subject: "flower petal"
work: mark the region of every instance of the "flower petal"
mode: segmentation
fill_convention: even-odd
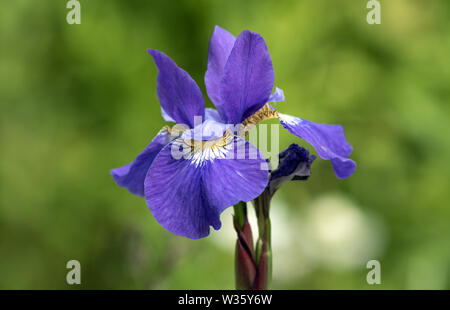
[[[235,37],[227,31],[219,26],[215,26],[213,34],[210,40],[208,55],[208,63],[207,70],[205,74],[205,84],[208,95],[215,105],[220,105],[220,82],[222,78],[225,65],[235,42]]]
[[[220,115],[216,109],[208,108],[206,108],[205,111],[205,120],[212,120],[218,122],[223,122],[223,121],[220,116]]]
[[[176,124],[176,121],[165,112],[165,111],[161,106],[161,115],[166,122],[175,122]]]
[[[338,178],[342,179],[351,176],[356,168],[356,163],[350,159],[346,158],[350,155],[353,149],[351,145],[346,140],[343,128],[339,125],[333,125],[316,123],[292,116],[284,114],[278,113],[281,123],[288,131],[306,141],[312,145],[322,159],[331,160],[335,174]]]
[[[205,108],[203,98],[199,87],[186,71],[180,68],[165,54],[157,50],[149,49],[148,51],[153,57],[158,68],[157,85],[157,92],[160,103],[163,110],[170,118],[178,123],[187,125],[193,128],[194,122],[194,116],[200,116],[204,117]]]
[[[268,183],[268,171],[264,169],[267,167],[267,163],[263,156],[257,148],[244,139],[234,135],[234,155],[232,159],[230,158],[219,159],[205,166],[204,171],[204,179],[207,180],[206,192],[212,204],[221,206],[221,211],[227,207],[237,204],[240,201],[249,201],[260,195],[264,190]]]
[[[339,178],[342,179],[349,177],[353,174],[356,168],[356,163],[352,160],[348,158],[338,156],[338,157],[331,159],[331,161],[335,175]]]
[[[222,138],[211,144],[202,145],[201,150],[188,148],[185,158],[176,159],[172,151],[179,149],[186,141],[180,137],[165,147],[158,155],[149,169],[145,182],[145,195],[148,206],[156,220],[166,229],[175,234],[195,239],[207,236],[210,231],[210,226],[217,230],[221,227],[220,214],[224,209],[240,201],[248,201],[259,195],[265,188],[268,182],[268,172],[260,169],[264,160],[257,149],[246,141],[236,136],[226,137],[226,144],[221,143]],[[237,156],[238,149],[243,147],[261,157],[254,159],[237,159],[227,158],[231,155]],[[234,141],[237,146],[233,149]]]
[[[268,102],[280,102],[285,101],[285,97],[284,92],[283,90],[277,87],[276,86],[275,92],[269,96]]]
[[[140,154],[138,155],[134,161],[124,166],[111,170],[110,172],[116,182],[119,186],[127,188],[133,195],[144,196],[144,182],[148,169],[156,156],[164,146],[168,144],[170,140],[170,135],[167,129],[162,129],[158,134]]]
[[[197,125],[192,129],[187,130],[182,133],[181,136],[183,139],[188,140],[194,139],[197,140],[210,140],[217,139],[223,136],[227,129],[227,125],[220,122],[216,122],[216,121],[208,119],[201,123],[202,124]]]
[[[279,165],[276,170],[272,171],[269,184],[270,195],[273,195],[278,188],[285,183],[292,180],[307,180],[311,173],[310,168],[312,163],[316,157],[313,155],[310,156],[308,150],[295,144],[291,144],[289,147],[279,154]]]
[[[249,116],[263,107],[268,100],[274,84],[274,71],[268,49],[264,40],[259,34],[246,30],[239,35],[236,41],[225,66],[222,80],[220,85],[221,103],[215,105],[225,122],[232,124],[239,124]]]
[[[222,120],[217,110],[216,110],[212,108],[206,108],[205,111],[205,121],[210,120],[212,120],[218,122],[222,122]],[[175,120],[171,118],[163,108],[161,108],[161,115],[163,119],[167,122],[176,122]]]

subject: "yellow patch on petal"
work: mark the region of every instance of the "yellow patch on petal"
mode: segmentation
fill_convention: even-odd
[[[259,123],[265,120],[270,119],[279,118],[278,112],[276,110],[272,109],[268,103],[267,102],[264,106],[252,115],[242,122],[242,125],[239,134],[242,137],[246,135],[251,129]]]
[[[206,161],[212,161],[215,159],[221,159],[226,157],[228,152],[233,149],[233,143],[234,137],[231,131],[227,130],[222,137],[212,140],[206,140],[184,139],[180,137],[176,140],[176,144],[183,147],[183,157],[186,159],[190,159],[192,163],[197,166],[201,165]]]

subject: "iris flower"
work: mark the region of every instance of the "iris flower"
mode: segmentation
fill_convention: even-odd
[[[249,126],[269,118],[278,118],[284,128],[312,145],[322,159],[330,160],[337,178],[346,178],[352,174],[356,166],[349,156],[353,149],[345,138],[342,126],[315,123],[279,112],[268,102],[284,101],[284,92],[278,88],[271,94],[274,87],[274,71],[270,55],[264,39],[258,34],[245,30],[236,38],[226,30],[216,26],[210,41],[205,82],[208,95],[217,109],[206,108],[200,89],[187,72],[180,68],[164,53],[152,49],[148,50],[158,68],[157,83],[157,92],[163,118],[167,121],[183,125],[184,130],[175,130],[167,126],[163,128],[134,161],[122,167],[111,170],[111,174],[118,185],[127,188],[132,194],[144,196],[151,212],[159,224],[174,234],[195,239],[207,236],[211,226],[216,230],[221,227],[220,215],[223,210],[241,201],[249,201],[260,195],[269,184],[269,172],[262,168],[266,162],[259,150],[236,132],[228,130],[227,125]],[[174,150],[182,150],[183,157],[174,156]],[[246,150],[244,156],[237,154],[242,149]],[[196,122],[196,117],[201,117],[201,122]]]

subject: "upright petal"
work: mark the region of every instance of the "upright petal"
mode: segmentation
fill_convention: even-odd
[[[269,96],[271,97],[268,98],[268,102],[280,102],[285,101],[285,97],[284,92],[283,90],[277,87],[276,86],[275,92]]]
[[[157,85],[157,92],[160,103],[163,110],[168,117],[178,123],[187,125],[193,128],[194,124],[194,116],[200,116],[204,117],[204,110],[205,110],[203,98],[199,87],[186,71],[180,68],[165,54],[157,50],[149,49],[148,51],[153,57],[158,68]]]
[[[339,125],[333,125],[316,123],[292,116],[284,114],[278,113],[282,125],[291,133],[303,139],[312,145],[322,159],[331,160],[335,174],[337,177],[342,179],[351,176],[356,168],[356,163],[350,159],[346,158],[351,154],[353,148],[346,140],[343,128]]]
[[[161,115],[166,122],[175,122],[176,124],[176,121],[165,112],[165,111],[161,106]]]
[[[219,26],[215,26],[213,34],[210,40],[208,55],[208,63],[207,70],[205,74],[205,84],[208,95],[215,105],[220,105],[220,82],[222,78],[225,65],[235,42],[235,37],[227,31]]]
[[[149,169],[145,182],[145,195],[148,206],[156,220],[166,229],[175,234],[195,239],[207,236],[210,231],[210,226],[217,230],[221,227],[220,214],[224,209],[240,201],[248,201],[259,195],[265,188],[268,182],[268,172],[260,169],[261,162],[265,162],[262,157],[253,159],[238,159],[237,154],[237,148],[232,147],[235,141],[238,145],[247,147],[250,151],[260,155],[256,148],[249,145],[247,141],[235,136],[225,136],[212,144],[210,140],[205,144],[200,140],[200,148],[188,146],[185,156],[181,158],[173,155],[173,150],[178,150],[185,144],[190,142],[180,138],[166,146],[158,155]],[[234,159],[228,158],[230,154],[236,155]]]
[[[216,109],[208,108],[206,108],[205,111],[205,120],[212,120],[218,122],[223,122],[223,121],[220,116],[220,115]]]
[[[255,112],[264,106],[268,100],[274,84],[274,71],[268,49],[264,40],[259,34],[248,31],[244,31],[238,36],[225,66],[222,80],[220,86],[221,102],[216,107],[226,123],[236,124],[240,123]]]
[[[155,157],[170,140],[170,135],[167,129],[162,129],[158,134],[140,154],[136,158],[134,161],[124,166],[111,170],[110,172],[116,182],[119,186],[127,188],[133,195],[144,196],[144,181],[148,170]]]

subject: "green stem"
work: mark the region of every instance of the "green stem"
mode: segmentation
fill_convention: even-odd
[[[244,226],[244,224],[247,220],[247,208],[246,203],[241,201],[237,204],[233,206],[234,210],[234,217],[238,228],[242,230]]]

